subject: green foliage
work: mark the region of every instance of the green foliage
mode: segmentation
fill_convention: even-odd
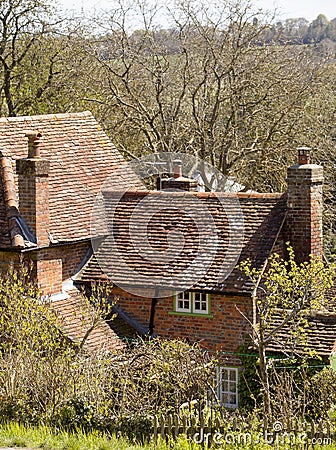
[[[309,329],[308,315],[327,307],[327,303],[325,299],[325,293],[333,286],[335,277],[335,264],[326,265],[321,258],[311,256],[310,260],[300,264],[296,262],[292,247],[288,246],[288,258],[282,259],[276,254],[271,255],[266,264],[260,269],[255,268],[250,261],[245,261],[240,264],[240,268],[250,280],[254,287],[252,295],[252,317],[244,316],[251,328],[251,341],[259,356],[261,390],[265,416],[271,416],[272,412],[269,371],[266,351],[275,341],[279,348],[279,352],[291,357],[299,355],[301,359],[314,357],[314,352],[307,348],[307,333]]]
[[[132,350],[130,354],[128,351],[119,356],[110,367],[110,379],[111,387],[108,397],[114,416],[127,414],[136,415],[141,411],[143,415],[158,414],[164,414],[169,412],[178,411],[181,404],[190,401],[203,398],[206,394],[214,372],[215,362],[209,355],[196,345],[192,346],[182,341],[176,340],[169,341],[156,339],[146,343],[140,341]]]
[[[121,435],[125,437],[132,442],[140,442],[143,444],[149,441],[149,437],[151,436],[153,427],[153,416],[149,416],[140,411],[130,415],[123,415],[116,420],[115,427],[115,431]]]
[[[167,341],[155,340],[148,342],[139,341],[134,346],[115,353],[93,352],[87,353],[83,343],[103,316],[111,316],[111,306],[107,300],[107,291],[99,286],[93,287],[89,298],[83,299],[83,308],[86,319],[82,325],[85,332],[81,343],[76,344],[65,338],[61,330],[61,326],[47,301],[43,301],[34,284],[30,282],[28,273],[23,267],[20,275],[14,271],[3,277],[0,294],[0,419],[5,420],[16,420],[28,423],[47,423],[70,430],[107,430],[111,432],[119,432],[132,439],[148,432],[153,414],[165,414],[171,411],[178,411],[181,403],[205,397],[212,378],[215,362],[200,348],[181,341]]]
[[[239,385],[239,405],[241,410],[248,412],[259,409],[261,405],[261,394],[260,377],[258,360],[259,358],[256,353],[255,349],[251,348],[251,340],[247,338],[245,344],[239,347],[240,358],[243,368],[240,372]]]
[[[336,406],[336,373],[331,367],[327,367],[311,377],[309,381],[309,408],[312,418],[321,417],[325,419],[329,417],[333,421],[336,423],[336,416],[335,412]]]
[[[277,254],[273,254],[268,261],[267,267],[260,270],[253,267],[250,261],[243,262],[240,266],[245,275],[249,277],[255,287],[254,301],[255,315],[252,325],[252,341],[258,348],[262,340],[263,345],[271,344],[276,338],[285,328],[288,338],[281,342],[286,354],[296,354],[296,352],[305,350],[306,336],[309,327],[308,318],[310,313],[329,307],[325,298],[326,292],[333,286],[336,266],[335,264],[326,265],[321,258],[313,257],[308,261],[297,264],[293,250],[289,245],[288,249],[288,258],[282,260]]]
[[[4,446],[17,447],[15,446],[34,448],[42,448],[48,450],[141,450],[139,449],[149,450],[154,447],[147,445],[140,445],[136,444],[132,445],[127,439],[114,436],[108,436],[105,434],[92,431],[87,433],[79,430],[75,433],[61,429],[57,429],[45,426],[34,427],[24,426],[13,422],[0,426],[0,445]],[[168,450],[167,446],[163,443],[162,449]]]
[[[49,357],[56,357],[59,352],[66,347],[65,339],[60,332],[56,317],[49,308],[48,302],[42,300],[38,290],[34,283],[30,282],[29,272],[25,267],[21,267],[20,273],[12,270],[6,275],[2,277],[2,282],[0,288],[0,351],[5,355],[15,355],[19,358],[24,353],[30,354],[40,358],[42,362]]]
[[[87,431],[98,428],[97,423],[95,416],[95,412],[94,405],[89,403],[86,398],[82,397],[78,398],[74,397],[67,401],[65,405],[61,409],[59,413],[54,417],[52,419],[55,424],[64,428],[64,429],[77,430],[81,429]]]

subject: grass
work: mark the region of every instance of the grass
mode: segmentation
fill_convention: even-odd
[[[162,442],[158,445],[150,444],[147,445],[133,444],[124,438],[115,436],[111,437],[98,432],[92,432],[88,433],[80,432],[73,433],[65,431],[58,431],[46,426],[35,427],[22,425],[17,423],[8,423],[0,426],[0,447],[18,447],[34,449],[53,450],[151,450],[197,450],[201,447],[190,442],[184,437],[180,439],[174,444],[167,444]]]
[[[19,447],[32,449],[49,450],[156,450],[200,450],[202,447],[184,437],[179,438],[176,442],[167,443],[163,442],[156,444],[152,443],[145,445],[131,443],[122,437],[109,437],[103,433],[93,432],[88,433],[80,432],[73,433],[65,431],[58,431],[46,426],[42,426],[34,427],[21,425],[17,423],[7,423],[0,426],[0,447]],[[264,443],[255,441],[252,443],[243,445],[237,441],[233,444],[232,441],[213,448],[224,448],[228,450],[247,448],[255,450],[273,450],[274,446]],[[314,446],[314,450],[323,449],[336,450],[336,442],[329,443],[327,444]],[[290,445],[292,450],[305,448],[301,445]],[[280,445],[275,446],[279,449],[284,450],[289,448],[288,445]]]

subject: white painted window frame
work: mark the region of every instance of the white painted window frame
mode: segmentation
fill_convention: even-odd
[[[239,373],[239,369],[235,367],[223,366],[217,366],[217,377],[218,397],[222,405],[227,408],[234,409],[238,409],[238,389]],[[230,397],[234,397],[235,401],[233,403]],[[232,377],[233,372],[236,376]]]
[[[185,291],[175,295],[175,311],[188,314],[201,315],[209,315],[210,294],[202,292],[197,292]],[[179,301],[189,301],[189,308],[184,308],[179,306]],[[198,309],[197,310],[195,306],[196,302],[200,302],[201,304],[200,306],[205,303],[206,305],[206,310]],[[201,297],[198,301],[197,297],[198,295],[203,296],[205,295],[205,302]],[[184,299],[186,295],[188,295],[188,299]]]

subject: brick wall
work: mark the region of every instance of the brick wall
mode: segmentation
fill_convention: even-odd
[[[152,298],[139,297],[131,294],[117,287],[113,287],[112,295],[114,300],[130,317],[134,319],[143,326],[148,328],[150,318],[150,314]]]
[[[12,264],[20,271],[20,260],[28,264],[33,263],[32,273],[32,277],[36,279],[43,295],[59,294],[62,290],[62,282],[73,276],[76,272],[86,255],[90,247],[90,242],[81,242],[83,243],[72,244],[55,247],[44,248],[39,250],[25,253],[24,256],[18,252],[14,252],[4,251],[0,252],[0,273],[6,273]]]
[[[229,359],[237,359],[230,355],[238,351],[238,347],[244,343],[244,338],[249,330],[248,325],[246,321],[239,312],[238,309],[248,315],[250,315],[251,307],[251,300],[249,297],[237,296],[228,296],[220,294],[210,294],[210,309],[209,314],[213,317],[205,317],[201,315],[188,315],[172,314],[173,310],[173,297],[164,298],[158,299],[155,311],[154,328],[154,332],[164,338],[180,338],[185,339],[192,343],[197,341],[205,348],[212,350],[220,350],[227,354]],[[150,316],[151,302],[151,298],[147,298],[137,297],[124,291],[119,288],[113,288],[113,295],[116,300],[118,305],[130,316],[135,319],[142,325],[148,328]]]
[[[60,293],[62,290],[62,259],[44,259],[42,254],[38,254],[35,262],[36,266],[35,273],[37,280],[39,289],[40,289],[43,295],[48,295]]]
[[[11,266],[19,268],[20,266],[20,260],[19,253],[17,252],[4,251],[0,251],[0,274],[8,272],[9,267]]]
[[[91,243],[84,243],[72,244],[45,248],[26,254],[27,261],[31,260],[36,265],[34,273],[37,278],[38,284],[44,295],[56,294],[62,292],[62,282],[73,276],[75,274],[87,253]]]

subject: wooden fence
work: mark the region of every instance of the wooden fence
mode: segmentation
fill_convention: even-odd
[[[267,422],[263,420],[250,419],[238,416],[231,416],[225,413],[222,417],[218,411],[212,412],[208,410],[197,410],[186,414],[170,414],[159,418],[154,416],[153,423],[153,438],[155,442],[160,438],[164,440],[175,439],[180,435],[184,435],[198,443],[208,445],[221,443],[225,449],[225,444],[231,444],[235,442],[239,439],[244,440],[245,444],[251,443],[258,438],[272,444],[284,444],[298,448],[312,448],[316,445],[329,445],[336,442],[336,428],[328,421],[311,422],[293,421],[283,421],[275,420]]]

